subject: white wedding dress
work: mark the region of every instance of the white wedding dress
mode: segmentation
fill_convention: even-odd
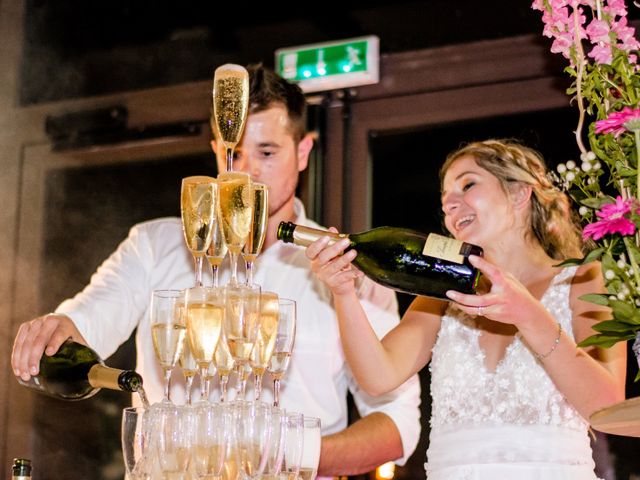
[[[493,373],[488,371],[484,362],[484,354],[479,344],[480,329],[476,326],[475,319],[461,312],[452,303],[445,314],[433,352],[430,368],[432,376],[431,382],[432,410],[430,440],[425,467],[429,480],[596,480],[588,433],[588,424],[560,393],[525,343],[517,335]],[[567,334],[572,335],[571,311],[569,304],[570,284],[577,267],[560,270],[542,298],[542,302],[560,323]]]

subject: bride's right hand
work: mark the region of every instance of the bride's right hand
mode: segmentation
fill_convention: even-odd
[[[334,295],[340,296],[355,293],[355,280],[363,275],[351,263],[358,253],[354,250],[344,251],[350,244],[349,240],[345,238],[338,241],[331,245],[329,237],[322,237],[307,247],[306,254],[311,261],[311,269],[318,278],[326,284]],[[338,233],[336,229],[332,227],[328,230]]]

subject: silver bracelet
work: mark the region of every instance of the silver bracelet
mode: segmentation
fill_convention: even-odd
[[[544,359],[553,353],[556,349],[560,341],[562,332],[562,327],[560,323],[558,321],[558,332],[557,337],[556,337],[552,346],[549,351],[543,354],[541,354],[534,352],[534,354],[537,360],[542,360]]]

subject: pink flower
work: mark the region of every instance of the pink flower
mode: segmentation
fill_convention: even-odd
[[[588,54],[588,56],[594,59],[596,63],[603,65],[604,64],[611,64],[613,57],[612,52],[611,45],[606,43],[601,43],[594,46],[592,50]]]
[[[609,14],[613,16],[623,16],[623,17],[627,15],[627,9],[624,0],[609,0],[604,8],[603,7],[604,12]]]
[[[592,42],[601,42],[610,43],[610,36],[609,38],[610,31],[609,24],[603,20],[593,19],[588,26],[586,30]]]
[[[596,241],[608,234],[620,234],[624,236],[635,234],[635,225],[630,219],[625,216],[629,214],[634,203],[634,199],[623,200],[621,196],[617,196],[615,204],[605,204],[596,214],[600,220],[586,226],[583,231],[583,237],[585,240],[591,238]],[[636,214],[638,209],[636,207]]]
[[[625,123],[635,120],[640,120],[640,108],[632,109],[629,107],[625,107],[624,109],[618,112],[611,113],[607,119],[597,121],[595,124],[595,133],[601,134],[602,133],[613,133],[615,137],[617,137],[626,131]]]

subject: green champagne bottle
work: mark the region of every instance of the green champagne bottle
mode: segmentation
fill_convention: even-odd
[[[15,458],[13,462],[12,471],[12,480],[31,480],[31,471],[32,469],[31,464],[31,460],[24,458]]]
[[[32,377],[26,382],[18,377],[18,383],[47,395],[64,400],[79,400],[88,398],[94,395],[102,388],[132,392],[136,392],[142,389],[142,377],[134,371],[116,369],[105,366],[96,352],[90,348],[67,339],[53,356],[44,354],[40,361],[40,370],[38,375]]]
[[[444,299],[446,290],[454,290],[469,294],[475,293],[480,273],[468,260],[469,255],[484,255],[481,247],[454,239],[435,234],[426,235],[412,230],[393,227],[381,227],[355,234],[339,234],[294,224],[290,222],[280,222],[276,237],[285,242],[306,246],[325,235],[337,241],[346,237],[352,242],[348,249],[356,249],[357,255],[352,263],[367,276],[377,283],[401,292]]]

